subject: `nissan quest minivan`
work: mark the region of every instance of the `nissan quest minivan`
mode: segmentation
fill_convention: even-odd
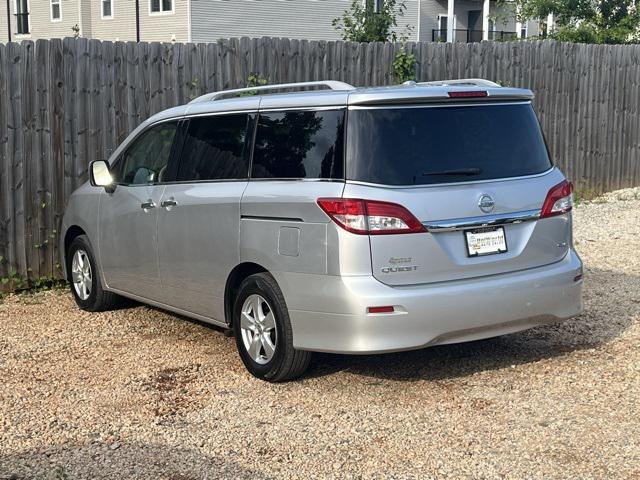
[[[399,351],[502,335],[573,317],[581,311],[582,264],[572,245],[572,186],[553,164],[531,102],[534,95],[528,89],[504,88],[488,80],[470,79],[362,89],[334,81],[274,85],[206,94],[184,106],[165,110],[142,123],[108,159],[90,163],[90,180],[71,195],[63,220],[61,244],[65,273],[78,306],[89,311],[107,310],[123,296],[222,327],[234,333],[240,357],[252,375],[267,381],[282,381],[302,375],[314,351],[356,354]]]

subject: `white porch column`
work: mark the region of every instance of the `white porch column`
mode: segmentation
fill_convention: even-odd
[[[78,18],[78,34],[81,38],[82,37],[84,32],[83,32],[82,11],[82,4],[81,0],[78,0],[77,4]],[[100,7],[101,8],[103,8],[101,2]]]
[[[553,32],[554,28],[554,15],[553,13],[549,13],[547,19],[547,34],[551,34]]]
[[[490,0],[484,0],[482,14],[482,40],[489,40],[489,24],[490,4]]]
[[[521,8],[519,4],[516,8],[516,31],[517,37],[519,40],[522,36],[522,23],[520,19]]]
[[[447,42],[454,42],[454,0],[448,0],[447,21]]]

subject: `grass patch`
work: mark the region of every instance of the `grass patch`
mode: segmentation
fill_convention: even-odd
[[[0,291],[0,302],[10,293],[27,295],[44,291],[65,289],[67,285],[66,280],[48,277],[42,277],[34,279],[27,279],[15,276],[11,276],[3,278],[2,288]]]
[[[582,188],[584,189],[576,189],[574,192],[574,205],[578,205],[582,203],[592,202],[603,194],[593,189]]]

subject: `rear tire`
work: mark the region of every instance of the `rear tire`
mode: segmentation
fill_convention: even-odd
[[[241,358],[248,371],[257,378],[272,382],[281,382],[300,377],[308,367],[311,357],[311,352],[298,350],[293,347],[293,335],[287,307],[282,293],[275,279],[269,273],[259,273],[247,277],[241,284],[234,304],[233,326],[237,347]]]
[[[116,307],[122,302],[122,297],[104,290],[102,284],[98,267],[89,239],[86,235],[80,235],[72,241],[66,253],[67,271],[71,291],[77,304],[81,309],[94,312],[108,310]]]

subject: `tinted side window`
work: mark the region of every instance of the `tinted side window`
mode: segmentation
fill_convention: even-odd
[[[197,181],[248,178],[248,157],[245,153],[247,135],[253,116],[248,114],[229,114],[194,118],[190,120],[182,152],[177,181]]]
[[[297,111],[264,113],[260,114],[257,128],[251,178],[343,178],[344,110],[331,110],[329,111]]]
[[[163,177],[166,173],[177,128],[177,122],[167,122],[152,127],[139,136],[126,151],[120,161],[121,167],[118,182],[125,184],[136,185],[157,183],[163,181]]]

